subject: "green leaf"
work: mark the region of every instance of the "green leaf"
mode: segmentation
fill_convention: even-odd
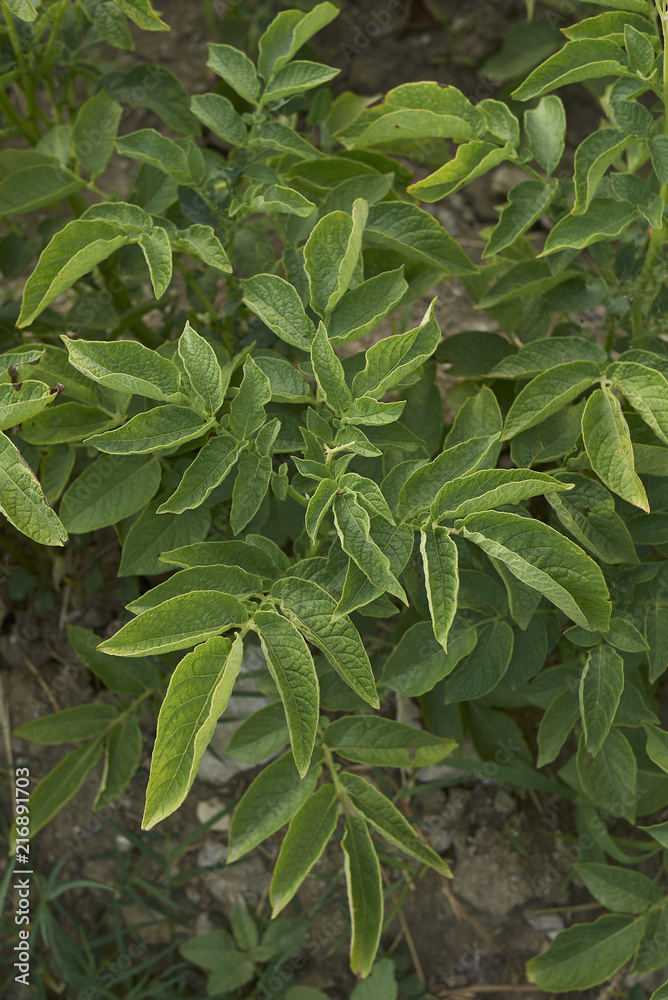
[[[148,0],[115,0],[119,5],[125,14],[133,20],[138,26],[144,30],[153,31],[166,31],[170,30],[169,26],[156,15],[151,6]]]
[[[160,674],[155,666],[147,659],[126,658],[108,655],[98,651],[99,636],[81,627],[67,625],[67,635],[73,649],[79,658],[88,668],[112,692],[127,696],[139,695],[151,688],[158,688],[160,684]]]
[[[499,221],[493,230],[483,254],[483,260],[491,257],[510,246],[542,216],[553,199],[558,189],[558,181],[554,179],[546,185],[541,181],[532,180],[520,182],[508,193],[508,201],[501,211]]]
[[[574,865],[574,869],[585,884],[591,895],[608,909],[614,912],[639,913],[643,912],[650,906],[663,900],[661,889],[645,876],[637,872],[605,864],[579,862]]]
[[[345,872],[352,926],[350,961],[351,971],[365,977],[371,970],[379,944],[383,921],[383,895],[380,865],[365,821],[360,815],[346,818],[346,831],[341,845],[344,853]]]
[[[644,920],[634,920],[630,917],[619,915],[606,915],[590,924],[578,924],[559,933],[546,951],[531,960],[526,966],[529,980],[546,992],[584,990],[601,983],[613,976],[616,971],[624,965],[636,949],[644,930]]]
[[[606,375],[648,425],[663,442],[668,444],[668,381],[665,376],[655,369],[630,361],[620,361],[609,366]]]
[[[632,141],[632,137],[623,134],[615,129],[604,128],[593,132],[582,141],[575,152],[574,165],[575,201],[572,212],[574,216],[583,215],[587,210],[606,171],[621,155]]]
[[[115,145],[119,154],[156,168],[169,175],[180,184],[187,184],[192,181],[191,172],[186,149],[173,140],[166,137],[152,128],[144,128],[116,139]]]
[[[619,729],[612,728],[609,733],[596,757],[592,757],[586,750],[583,736],[581,737],[577,756],[577,773],[584,792],[596,806],[616,816],[621,816],[633,824],[635,818],[636,802],[636,786],[637,764],[635,755],[628,740]]]
[[[646,641],[649,647],[648,657],[649,667],[649,677],[650,683],[654,683],[664,672],[668,667],[668,608],[657,599],[649,602],[645,613],[644,632]]]
[[[170,242],[166,230],[156,225],[150,233],[142,233],[138,242],[147,264],[154,294],[156,299],[160,299],[170,285],[172,274],[172,254]]]
[[[203,411],[211,417],[221,407],[225,396],[225,388],[223,384],[223,375],[214,350],[209,342],[202,337],[187,322],[179,339],[178,353],[190,383],[190,387],[203,404]]]
[[[465,475],[443,485],[432,507],[432,513],[435,518],[450,520],[508,504],[517,504],[532,497],[570,489],[570,484],[561,482],[553,477],[546,474],[523,469],[488,469]]]
[[[420,532],[420,548],[427,595],[433,626],[434,635],[447,653],[448,635],[456,613],[459,586],[457,549],[448,529],[434,525]]]
[[[339,491],[334,502],[334,515],[335,523],[342,547],[373,585],[394,595],[404,602],[408,603],[403,589],[390,569],[390,561],[370,535],[370,520],[367,511],[356,502],[355,495],[350,491]]]
[[[289,741],[289,733],[286,722],[285,710],[281,702],[276,702],[260,709],[244,720],[234,732],[225,750],[226,755],[251,765],[261,763],[284,747]]]
[[[638,208],[628,201],[602,197],[593,199],[585,213],[577,216],[568,215],[558,221],[548,235],[541,256],[563,250],[574,249],[581,250],[593,243],[618,236],[627,226],[637,218]]]
[[[115,139],[122,114],[122,108],[105,90],[101,90],[82,104],[78,112],[72,131],[72,144],[77,162],[92,178],[96,178],[105,170],[113,152]]]
[[[211,518],[209,509],[203,508],[185,511],[179,515],[167,514],[157,514],[157,509],[164,494],[150,502],[130,527],[124,541],[122,557],[118,572],[118,576],[151,575],[161,573],[170,567],[162,557],[165,551],[179,545],[198,542],[205,537],[210,526]]]
[[[203,504],[211,492],[225,480],[236,462],[243,447],[234,436],[221,430],[218,436],[210,438],[198,452],[195,458],[185,471],[177,488],[172,495],[157,508],[157,513],[167,513],[180,514],[186,510],[195,508]]]
[[[608,645],[600,644],[590,650],[581,678],[579,690],[580,709],[583,723],[585,745],[588,752],[594,757],[599,753],[610,730],[624,687],[624,664],[620,655]]]
[[[200,436],[211,426],[212,420],[206,420],[187,407],[174,404],[167,404],[137,414],[117,429],[100,433],[87,437],[84,442],[105,453],[126,455],[151,453],[160,450],[171,449]]]
[[[211,227],[194,223],[186,229],[179,230],[176,236],[170,236],[171,243],[174,250],[182,251],[223,273],[228,274],[232,272],[232,267],[223,246]]]
[[[79,278],[88,273],[98,264],[109,257],[113,252],[131,241],[132,237],[118,225],[106,222],[74,219],[55,234],[39,258],[38,264],[26,283],[24,290],[21,311],[17,325],[23,327],[30,325],[52,301],[71,287]]]
[[[250,59],[239,49],[229,45],[216,44],[208,43],[209,58],[206,66],[223,79],[234,90],[249,103],[254,104],[259,96],[260,86],[255,67]]]
[[[623,26],[624,40],[629,58],[629,68],[636,73],[649,78],[654,67],[656,55],[652,41],[648,35],[648,24],[638,20],[634,26],[636,19],[628,18]]]
[[[508,143],[501,147],[494,143],[474,140],[459,146],[455,157],[447,162],[427,177],[409,186],[406,190],[415,197],[425,202],[435,202],[455,193],[511,157],[514,148]]]
[[[293,403],[310,402],[312,398],[308,386],[302,373],[286,360],[277,356],[273,357],[264,355],[255,359],[258,366],[269,379],[272,402],[287,403]]]
[[[25,723],[14,730],[16,736],[46,745],[58,745],[71,742],[78,743],[95,738],[105,732],[113,721],[119,717],[118,710],[111,705],[101,704],[88,704],[66,709]]]
[[[452,704],[477,698],[492,691],[503,677],[509,666],[513,651],[514,635],[512,628],[506,621],[497,621],[483,626],[479,631],[476,646],[463,663],[461,663],[445,683],[445,704]]]
[[[300,777],[291,754],[285,754],[265,767],[251,784],[242,797],[232,818],[229,836],[228,864],[236,861],[286,824],[312,795],[316,787],[322,769],[320,765],[313,765],[304,778]]]
[[[582,429],[584,445],[593,469],[608,488],[628,502],[649,513],[649,504],[644,487],[634,468],[633,449],[627,424],[618,401],[606,385],[605,387],[594,391],[587,401],[582,419]]]
[[[564,283],[574,276],[574,271],[551,269],[546,261],[535,259],[527,259],[512,265],[503,271],[500,277],[477,301],[477,308],[488,309],[501,304],[505,304],[524,297],[546,292]]]
[[[93,742],[82,745],[70,753],[40,781],[31,792],[30,801],[30,837],[34,837],[53,817],[61,809],[70,801],[81,787],[87,775],[98,762],[102,753],[103,741],[101,737]],[[14,840],[16,827],[15,823],[10,840]]]
[[[322,855],[337,825],[338,819],[338,803],[333,785],[327,783],[305,801],[291,821],[277,859],[270,887],[270,900],[272,907],[272,917],[276,917],[294,896],[302,882]]]
[[[552,174],[562,158],[565,146],[566,118],[564,106],[560,98],[555,96],[548,96],[541,99],[535,107],[527,110],[524,115],[524,126],[531,150],[536,161],[548,174]]]
[[[147,655],[186,648],[236,626],[242,626],[249,616],[241,602],[231,595],[214,591],[198,590],[169,599],[158,606],[144,612],[121,628],[114,636],[99,644],[98,649],[111,655],[130,656]]]
[[[250,309],[258,315],[267,326],[283,340],[292,346],[308,352],[315,335],[315,328],[312,321],[307,317],[301,300],[295,288],[281,277],[269,274],[259,274],[247,279],[242,279],[243,300]]]
[[[346,419],[349,424],[368,426],[381,426],[398,420],[406,405],[406,400],[401,400],[388,403],[379,402],[368,396],[363,396],[353,402],[346,413]]]
[[[458,444],[466,442],[471,438],[488,435],[500,434],[503,426],[503,418],[495,394],[485,385],[476,395],[468,397],[458,410],[452,425],[446,436],[444,444],[448,450]]]
[[[263,105],[295,94],[300,94],[326,83],[340,73],[340,69],[329,67],[322,64],[306,61],[294,61],[287,65],[277,73],[273,74],[262,96]]]
[[[241,598],[263,591],[262,579],[257,575],[250,573],[238,566],[218,566],[212,565],[182,570],[151,589],[127,605],[127,609],[137,614],[157,606],[172,597],[186,594],[198,589],[215,590]]]
[[[538,424],[560,410],[593,384],[603,373],[603,366],[589,361],[572,361],[555,367],[538,375],[522,388],[510,408],[504,425],[503,438],[508,440],[520,432]]]
[[[474,649],[477,641],[476,626],[459,617],[454,620],[449,636],[449,652],[445,653],[442,646],[435,638],[431,622],[418,622],[406,631],[384,665],[380,684],[408,697],[417,697],[433,689],[435,685],[454,670],[458,663]]]
[[[402,571],[409,559],[413,547],[414,531],[405,525],[391,526],[383,519],[376,517],[372,519],[374,539],[381,551],[389,559],[391,572],[396,576]],[[378,598],[384,593],[384,588],[379,588],[373,585],[365,574],[354,561],[350,559],[341,598],[337,606],[335,618],[342,617]]]
[[[55,396],[51,389],[43,382],[31,380],[19,382],[0,384],[0,430],[10,429],[24,421],[28,420],[39,413],[55,400]]]
[[[561,522],[579,542],[599,559],[608,563],[637,563],[637,558],[628,527],[615,510],[615,502],[609,491],[599,482],[577,473],[567,473],[563,477],[575,486],[568,493],[548,494],[547,500]]]
[[[297,157],[301,160],[314,160],[319,158],[323,155],[299,133],[292,128],[278,121],[270,121],[257,132],[254,139],[248,142],[251,152],[256,153],[288,154]]]
[[[524,583],[543,594],[576,623],[591,631],[607,631],[610,617],[609,595],[602,572],[595,562],[574,543],[540,521],[507,512],[471,514],[458,525],[460,534],[484,550],[488,555],[506,565],[510,571]]]
[[[258,367],[252,357],[248,356],[244,362],[242,383],[230,406],[230,430],[239,438],[249,437],[256,433],[262,426],[266,420],[264,406],[271,401],[271,393],[269,380],[262,370]]]
[[[408,478],[400,490],[397,506],[397,514],[406,520],[431,507],[434,513],[440,509],[440,491],[450,482],[479,468],[492,452],[495,458],[498,451],[497,444],[499,432],[485,436],[476,436],[446,449],[431,462],[415,470]]]
[[[195,116],[216,135],[232,146],[243,147],[247,137],[247,128],[242,118],[228,99],[221,95],[212,93],[192,96],[191,101],[191,108]],[[237,50],[233,50],[240,56],[244,55]]]
[[[635,100],[621,99],[623,100],[611,100],[609,107],[609,116],[614,126],[627,136],[629,140],[648,139],[655,130],[655,120],[649,110]]]
[[[353,399],[352,394],[345,380],[343,365],[335,353],[329,340],[325,326],[321,321],[311,347],[311,354],[314,374],[321,392],[327,404],[339,418],[352,405]]]
[[[37,11],[29,0],[6,0],[7,6],[12,13],[21,20],[28,22],[34,21],[37,17]]]
[[[537,768],[542,767],[556,759],[560,751],[580,714],[579,703],[570,690],[564,690],[555,698],[547,708],[541,720],[537,735],[538,751]]]
[[[135,341],[123,340],[109,342],[72,339],[63,334],[62,339],[68,351],[69,361],[77,370],[107,388],[122,392],[134,393],[158,400],[167,400],[179,392],[180,387],[178,369],[173,363],[156,352]]]
[[[187,568],[202,566],[237,566],[253,573],[273,578],[286,570],[287,566],[276,557],[278,553],[273,555],[264,547],[260,547],[250,541],[260,536],[246,536],[246,540],[230,540],[221,542],[211,541],[197,543],[162,552],[161,557],[162,562]],[[285,555],[279,550],[281,556]]]
[[[374,708],[379,708],[379,703],[373,672],[365,648],[357,630],[348,617],[340,617],[335,621],[331,620],[336,608],[336,601],[321,587],[315,582],[290,577],[279,580],[272,587],[271,594],[279,600],[284,613],[302,633],[307,640],[321,650],[329,662],[348,686]]]
[[[156,493],[160,485],[161,473],[160,464],[153,459],[135,456],[101,455],[72,483],[62,498],[60,516],[68,531],[79,533],[95,530],[114,524],[142,509]]]
[[[39,544],[56,546],[65,544],[67,540],[67,532],[60,520],[48,504],[41,487],[38,481],[16,447],[5,434],[0,433],[0,511],[14,527]]]
[[[383,272],[363,282],[355,288],[348,290],[331,313],[327,325],[328,334],[333,347],[360,338],[375,326],[400,303],[408,287],[404,274],[404,265],[394,270]]]
[[[230,524],[233,534],[237,535],[252,519],[259,509],[270,485],[272,466],[272,460],[270,455],[260,455],[254,452],[248,452],[241,458],[237,475],[234,483],[230,516]]]
[[[458,745],[452,740],[442,738],[420,729],[379,716],[347,716],[334,721],[326,728],[323,738],[325,745],[347,760],[382,767],[420,767],[441,762]]]
[[[522,84],[513,92],[512,97],[517,100],[528,100],[539,97],[567,84],[609,76],[628,76],[626,53],[617,45],[608,39],[577,39],[567,42],[562,49],[550,57],[532,72]]]
[[[324,479],[319,483],[308,504],[305,517],[305,528],[309,537],[315,541],[320,525],[331,506],[338,489],[335,479]]]
[[[316,205],[297,191],[292,188],[281,185],[271,185],[260,195],[254,197],[252,203],[253,210],[264,212],[270,215],[278,213],[293,215],[303,218],[307,218],[316,210]]]
[[[546,499],[562,523],[578,542],[605,563],[637,563],[637,557],[628,527],[615,510],[614,498],[602,484],[595,480],[576,473],[563,474],[568,483],[575,484],[569,492],[547,494]]]
[[[640,826],[637,828],[647,833],[663,847],[668,847],[668,823],[663,823],[647,826]]]
[[[99,409],[74,402],[65,402],[52,406],[28,421],[23,423],[21,427],[20,436],[29,443],[39,445],[52,445],[73,442],[80,443],[82,438],[109,425],[110,421]]]
[[[311,233],[304,248],[304,265],[309,281],[311,308],[325,318],[335,307],[349,287],[359,261],[362,245],[362,234],[368,214],[368,203],[358,198],[353,205],[352,216],[340,211],[332,212],[320,219]]]
[[[403,257],[437,268],[451,278],[475,273],[476,269],[457,243],[436,219],[415,205],[402,201],[382,203],[371,207],[365,228],[365,237],[387,248],[400,252]]]
[[[0,181],[0,216],[28,213],[48,206],[78,192],[84,185],[84,181],[77,177],[53,158],[45,158],[45,162],[40,164],[29,164],[22,168],[11,173]]]
[[[646,752],[650,759],[659,767],[664,771],[668,773],[668,734],[657,727],[644,723],[643,724],[647,741],[646,746]]]
[[[243,641],[239,635],[232,643],[229,639],[217,637],[210,638],[182,659],[172,674],[159,714],[143,819],[141,829],[149,829],[173,813],[187,796],[219,718],[227,706],[243,660]],[[184,599],[173,597],[172,602]],[[143,616],[154,613],[148,610]]]
[[[411,857],[429,866],[445,877],[452,877],[448,864],[420,839],[405,817],[389,799],[361,777],[343,770],[340,775],[340,781],[356,811],[382,836],[392,845]]]
[[[281,11],[271,22],[259,41],[258,69],[264,80],[269,81],[284,67],[310,38],[338,16],[339,10],[331,3],[319,3],[306,13],[296,10]]]
[[[648,650],[647,643],[636,627],[629,621],[618,616],[612,616],[610,624],[610,630],[605,636],[606,641],[618,649],[628,652],[644,652]]]
[[[350,489],[356,493],[357,502],[366,509],[371,516],[377,515],[393,526],[395,521],[389,506],[380,488],[374,481],[354,473],[346,473],[338,479],[340,487]]]
[[[113,726],[106,741],[103,776],[93,806],[96,811],[111,805],[120,797],[134,775],[140,763],[142,747],[142,735],[136,716],[130,712],[126,712],[119,723]]]
[[[518,146],[520,141],[520,124],[518,119],[503,102],[488,98],[481,101],[477,104],[477,109],[483,113],[487,129],[494,137],[502,142]]]
[[[285,709],[295,763],[302,779],[306,774],[312,757],[319,717],[319,686],[314,664],[310,653],[303,638],[292,623],[274,611],[257,611],[253,618],[253,627],[258,633],[269,671],[275,682]]]
[[[95,31],[112,46],[130,52],[134,51],[134,44],[126,18],[115,0],[82,0],[82,6]]]
[[[378,400],[410,374],[432,355],[438,345],[442,333],[434,316],[434,301],[430,305],[419,326],[405,333],[383,338],[365,352],[365,367],[355,375],[352,384],[352,393],[355,398],[366,395]]]

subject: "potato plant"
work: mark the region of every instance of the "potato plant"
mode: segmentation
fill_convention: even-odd
[[[257,682],[271,703],[248,717],[228,744],[230,757],[263,766],[240,800],[231,823],[228,860],[232,863],[287,826],[270,888],[274,916],[284,910],[333,837],[341,849],[350,904],[352,972],[369,974],[384,925],[378,841],[449,878],[449,865],[424,841],[392,799],[347,765],[408,769],[443,762],[467,736],[484,761],[508,738],[520,748],[510,764],[521,785],[559,792],[572,803],[580,833],[591,846],[575,870],[608,914],[563,932],[527,967],[530,980],[546,992],[588,990],[626,966],[641,974],[667,964],[666,899],[657,883],[632,868],[668,846],[668,734],[660,727],[657,692],[668,663],[668,355],[664,335],[668,183],[666,0],[593,0],[602,11],[564,28],[565,44],[516,88],[511,104],[487,98],[473,105],[459,90],[429,82],[400,85],[378,102],[327,87],[338,71],[300,56],[304,46],[338,14],[330,3],[278,13],[260,39],[257,62],[226,44],[210,44],[208,66],[222,81],[216,91],[189,98],[177,78],[156,66],[100,75],[84,53],[101,40],[129,49],[126,14],[147,31],[167,28],[145,1],[74,4],[1,0],[12,76],[34,113],[22,118],[1,90],[6,135],[23,141],[0,152],[0,206],[11,230],[0,248],[9,279],[32,263],[21,299],[3,310],[0,505],[11,524],[38,545],[62,546],[68,537],[115,525],[121,549],[119,575],[160,578],[128,606],[128,621],[108,640],[69,626],[73,650],[121,702],[72,708],[20,726],[19,735],[44,744],[79,744],[32,792],[32,835],[44,827],[103,759],[97,808],[116,800],[138,767],[142,739],[135,710],[150,698],[159,709],[143,823],[148,830],[183,806],[217,722],[227,707],[248,645],[260,643],[268,667]],[[501,205],[478,266],[420,203],[442,201],[505,161],[526,172]],[[443,337],[432,303],[413,327],[408,320],[415,298],[455,277],[499,327]],[[564,165],[566,111],[554,90],[580,81],[600,95],[602,125],[576,148],[573,170]],[[125,200],[105,194],[104,175],[114,153],[140,163]],[[125,104],[149,107],[178,138],[149,127],[118,134]],[[435,374],[439,362],[460,382],[450,395],[457,415],[447,425]],[[417,699],[424,723],[421,729],[394,718],[397,697]],[[394,332],[365,349],[342,353],[391,314]],[[528,706],[543,713],[536,735],[522,731],[512,711]],[[235,961],[235,989],[254,976],[254,955]],[[189,949],[206,968],[206,948],[227,950],[219,939]],[[91,95],[79,106],[72,80],[85,75]],[[72,214],[29,222],[58,201]],[[425,163],[432,172],[416,183],[405,160]]]

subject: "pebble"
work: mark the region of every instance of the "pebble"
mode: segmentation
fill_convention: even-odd
[[[196,809],[196,814],[197,818],[200,823],[206,823],[215,815],[225,808],[226,804],[221,799],[215,798],[198,802]],[[222,832],[228,832],[231,821],[231,812],[228,812],[213,824],[209,829],[213,831]]]
[[[494,810],[504,816],[511,816],[516,810],[516,806],[515,801],[511,795],[505,789],[501,788],[496,792],[493,803]]]
[[[542,932],[547,936],[549,940],[553,940],[560,931],[564,929],[564,922],[561,916],[556,913],[534,913],[530,911],[524,911],[524,918],[527,923],[532,929]]]

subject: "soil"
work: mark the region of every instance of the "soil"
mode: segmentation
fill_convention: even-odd
[[[404,800],[436,849],[451,861],[455,879],[451,883],[431,872],[409,885],[400,915],[387,927],[382,946],[399,961],[415,964],[430,997],[467,999],[480,995],[511,1000],[542,994],[526,991],[524,965],[566,925],[595,915],[590,898],[576,879],[571,879],[573,820],[552,797],[504,787],[481,773],[447,789],[433,789]],[[133,841],[139,834],[155,720],[149,710],[142,720],[144,754],[139,772],[117,804],[100,815],[91,810],[102,767],[87,778],[81,791],[33,842],[34,867],[45,875],[65,859],[58,880],[86,878],[113,885],[123,882],[121,915],[126,927],[137,927],[150,956],[181,931],[188,935],[227,925],[234,905],[245,901],[266,921],[268,884],[281,839],[272,837],[248,858],[225,868],[228,816],[198,833],[169,872],[176,917],[171,930],[159,903],[142,889],[132,897],[128,872],[162,888],[168,883],[160,857],[216,813],[232,806],[258,770],[230,767],[210,752],[184,807],[152,833],[150,843],[156,858],[139,852]],[[51,711],[89,702],[116,701],[75,658],[63,629],[66,623],[81,625],[105,637],[117,630],[128,595],[123,581],[117,581],[115,534],[110,529],[94,534],[89,547],[52,560],[57,607],[43,607],[51,581],[39,578],[26,598],[1,593],[0,675],[5,768],[28,764],[34,776],[42,776],[63,758],[63,748],[41,747],[8,734],[18,725]],[[439,0],[451,37],[431,18],[429,5],[415,2],[418,20],[410,21],[387,0],[355,0],[316,40],[323,60],[342,68],[336,87],[374,95],[406,81],[429,79],[455,85],[474,100],[495,95],[477,68],[497,50],[506,28],[525,15],[524,0]],[[207,30],[201,4],[162,0],[160,11],[172,33],[133,33],[138,47],[123,63],[150,61],[174,70],[191,93],[206,91],[212,83],[205,66]],[[318,943],[297,975],[287,968],[284,975],[343,999],[353,985],[344,945],[331,948],[346,923],[334,903],[315,917],[310,936]],[[502,167],[494,175],[434,208],[446,226],[474,256],[483,244],[477,232],[496,218],[492,206],[510,180]],[[446,333],[495,327],[473,308],[459,282],[449,282],[438,288],[437,314]],[[325,886],[338,877],[338,896],[343,898],[339,851],[329,849],[301,889],[291,915],[314,906]],[[104,889],[70,889],[66,906],[92,934],[108,920]],[[19,571],[30,574],[29,556],[14,535],[0,530],[0,572],[6,581]],[[593,126],[590,104],[581,98],[571,145]],[[128,130],[156,124],[149,112],[138,109],[127,122]],[[72,984],[58,981],[57,973],[44,996],[69,996]],[[183,995],[204,996],[205,980],[191,974]],[[96,567],[107,588],[88,594],[84,583]],[[220,725],[212,748],[221,752],[228,738]],[[175,877],[198,866],[209,871],[180,882]],[[420,318],[432,294],[414,303],[413,319]],[[393,882],[406,874],[387,865],[386,873]],[[642,979],[648,988],[663,981],[659,974]],[[6,928],[13,907],[7,904],[2,917]],[[62,927],[76,936],[74,922]],[[368,27],[383,22],[379,34]],[[10,991],[9,1000],[26,995]],[[113,184],[124,187],[121,174]],[[0,859],[0,878],[7,863]]]

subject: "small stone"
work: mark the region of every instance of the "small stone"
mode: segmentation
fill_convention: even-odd
[[[211,868],[217,865],[224,865],[227,860],[227,847],[220,842],[210,841],[206,841],[200,849],[197,856],[197,863],[198,867],[207,868]]]
[[[504,816],[511,816],[516,810],[516,806],[514,798],[504,789],[502,788],[496,792],[493,803],[494,810]]]
[[[195,933],[198,935],[210,932],[217,929],[216,925],[213,922],[211,913],[206,912],[202,912],[198,914],[195,923]]]
[[[226,803],[217,798],[198,802],[196,809],[196,814],[197,818],[200,823],[206,823],[215,815],[220,812],[226,807]],[[229,812],[214,823],[209,829],[213,831],[222,832],[228,832],[231,821],[231,812]]]
[[[549,940],[553,940],[560,931],[564,929],[564,922],[561,916],[556,913],[534,913],[530,911],[525,911],[524,916],[525,920],[530,927],[545,934]]]
[[[202,880],[210,894],[221,903],[226,915],[230,917],[235,906],[248,904],[253,907],[259,900],[270,878],[270,874],[259,856],[252,855],[234,864],[217,871],[203,875]]]
[[[133,844],[129,839],[124,836],[119,834],[115,838],[116,847],[120,852],[125,853],[129,852],[133,848]]]

